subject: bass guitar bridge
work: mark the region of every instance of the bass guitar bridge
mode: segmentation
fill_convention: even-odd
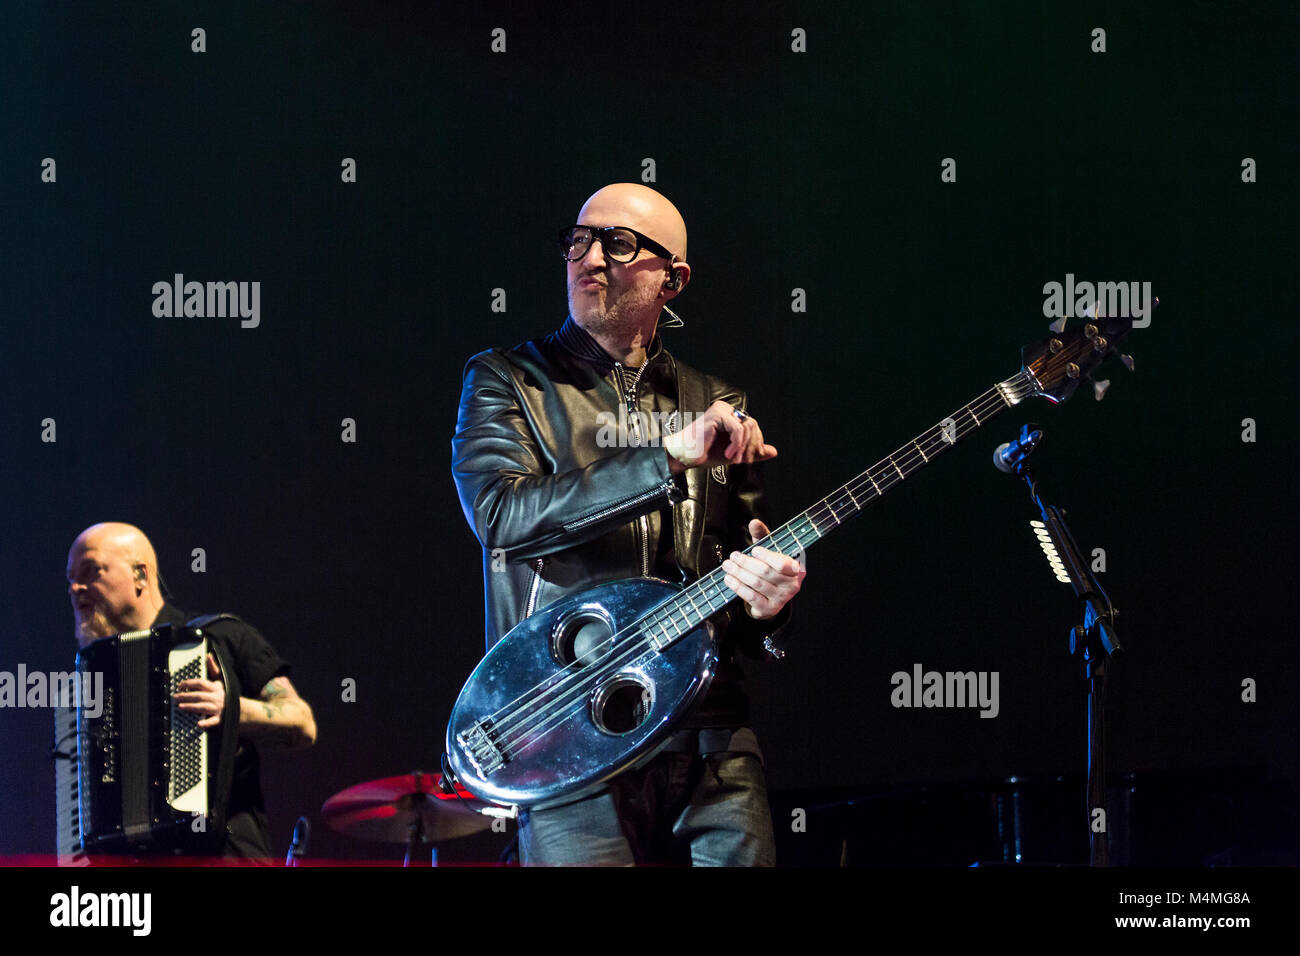
[[[507,763],[507,755],[495,740],[495,731],[490,719],[485,718],[476,721],[467,729],[455,737],[465,756],[479,775],[486,777]]]

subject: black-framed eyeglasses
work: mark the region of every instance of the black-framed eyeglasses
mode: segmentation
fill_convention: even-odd
[[[565,259],[571,262],[580,260],[585,257],[594,241],[600,241],[605,256],[620,263],[631,262],[643,248],[672,262],[677,259],[668,249],[641,233],[627,227],[597,227],[574,225],[560,230],[559,239]]]

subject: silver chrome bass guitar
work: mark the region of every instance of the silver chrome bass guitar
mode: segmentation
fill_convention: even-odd
[[[468,678],[453,709],[446,735],[447,758],[459,782],[480,799],[509,807],[538,807],[574,800],[656,753],[667,741],[680,719],[708,689],[718,653],[709,618],[735,598],[719,567],[682,589],[661,580],[639,578],[615,581],[558,600],[522,621],[496,644]],[[1022,368],[771,533],[760,545],[787,554],[798,554],[1000,413],[1034,395],[1062,403],[1116,348],[1132,327],[1129,319],[1097,318],[1068,333],[1063,330],[1022,350]],[[1098,399],[1108,383],[1096,382]]]

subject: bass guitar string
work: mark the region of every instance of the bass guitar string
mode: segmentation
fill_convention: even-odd
[[[644,622],[667,608],[668,620],[679,637],[698,626],[698,622],[682,631],[676,623],[672,611],[679,611],[685,621],[691,620],[686,604],[698,615],[699,609],[691,599],[690,591],[701,591],[708,602],[711,615],[736,596],[725,584],[722,569],[715,569],[684,592],[672,596],[615,635],[609,651],[606,659],[594,673],[574,662],[501,708],[490,717],[506,752],[521,753],[569,716],[572,705],[584,699],[592,688],[628,664],[628,651],[643,651],[646,645],[641,633]],[[955,425],[947,432],[937,425],[772,533],[766,542],[781,551],[789,544],[805,547],[791,527],[808,520],[817,539],[823,535],[818,526],[828,517],[832,528],[840,523],[840,506],[852,515],[953,444],[972,433],[1009,404],[999,391],[1003,386],[1019,401],[1034,390],[1027,374],[1023,373],[961,408],[975,421],[973,427]],[[730,597],[715,609],[713,600],[725,594]],[[561,699],[547,702],[546,697],[561,694]],[[527,698],[523,705],[509,712],[510,707]],[[572,671],[556,683],[555,678],[565,671]],[[898,472],[883,463],[890,462]],[[872,469],[881,473],[873,478]]]
[[[619,642],[624,652],[613,660],[607,659],[600,670],[592,673],[576,687],[566,688],[569,692],[532,712],[532,719],[517,727],[512,738],[502,744],[517,754],[523,753],[557,726],[583,710],[581,704],[598,683],[627,665],[639,653],[647,655],[645,641],[637,640],[639,624],[632,627],[633,634],[628,640]],[[713,612],[713,601],[720,597],[719,608],[737,597],[725,584],[723,573],[716,572],[699,581],[692,589],[700,591]],[[786,550],[782,538],[787,535],[798,548],[807,547],[789,527],[773,532],[767,543],[780,551]],[[827,516],[822,508],[804,516],[811,522],[817,539],[823,535],[818,529],[819,519]],[[678,610],[688,622],[690,617],[682,597],[676,596],[665,604],[675,603],[677,607],[668,609],[670,618],[673,610]],[[905,457],[900,453],[894,456],[910,467],[915,465],[915,456]],[[888,490],[903,479],[896,478],[878,482]],[[833,527],[840,522],[832,503],[829,517]],[[680,627],[673,621],[680,635],[689,632],[694,626]],[[927,441],[927,449],[933,452],[943,447]],[[699,608],[691,601],[692,609],[699,615]],[[642,623],[653,615],[647,614],[640,619]]]
[[[654,609],[615,635],[609,654],[622,651],[614,660],[607,657],[595,672],[582,673],[588,668],[581,668],[564,680],[529,699],[525,705],[501,717],[502,712],[512,705],[507,704],[492,716],[500,737],[500,745],[509,752],[521,753],[568,717],[573,704],[582,701],[595,686],[627,664],[629,651],[640,651],[645,648],[640,632],[643,622],[674,602],[685,620],[690,619],[683,601],[684,593],[671,596]],[[880,481],[873,480],[870,469],[770,535],[767,541],[780,547],[784,544],[779,539],[783,534],[791,536],[790,543],[803,547],[791,527],[804,519],[811,521],[816,530],[817,516],[825,517],[828,509],[833,526],[839,523],[832,500],[844,503],[846,495],[854,514],[861,506],[856,504],[857,490],[868,503],[907,477],[889,469],[882,463],[892,459],[896,466],[906,466],[909,474],[923,466],[931,457],[972,433],[996,413],[1005,409],[1007,403],[996,387],[970,404],[977,404],[978,411],[971,416],[976,424],[962,432],[959,426],[951,433],[955,440],[949,441],[941,427],[933,428],[873,467],[881,470]],[[731,595],[721,606],[735,597],[723,580],[721,569],[715,569],[688,589],[704,591],[712,604],[713,598],[726,594]],[[1009,386],[1017,401],[1025,397],[1025,390],[1033,390],[1027,381],[1017,382],[1013,379]],[[546,702],[545,697],[557,693],[561,694],[561,699]],[[681,630],[673,622],[679,637],[694,627]],[[525,724],[520,727],[515,719],[521,714]],[[873,493],[866,492],[869,483]],[[578,687],[571,686],[576,679]]]
[[[523,692],[515,700],[505,704],[495,713],[491,715],[491,719],[500,720],[499,716],[503,710],[528,698],[528,703],[535,703],[535,695],[539,694],[543,689],[556,689],[554,682],[556,678],[562,676],[565,670],[571,669],[576,673],[583,668],[576,662],[574,662],[559,671],[554,672],[536,686]],[[997,402],[993,400],[996,395],[997,390],[996,388],[976,399],[975,402],[986,403],[990,403],[996,406]],[[670,595],[659,605],[649,611],[643,616],[641,620],[651,616],[665,605],[669,603],[680,595]],[[772,533],[773,538],[774,536],[805,515],[799,515],[780,529]],[[890,488],[895,481],[892,477],[895,473],[886,469],[885,475],[890,479],[886,486]],[[853,480],[860,482],[864,476],[871,481],[871,468]],[[955,440],[960,440],[975,430],[969,429],[964,433],[959,435]],[[972,415],[976,422],[976,427],[982,424],[982,420],[976,415]],[[958,411],[964,410],[970,413],[970,406],[968,404]],[[986,418],[990,416],[987,408],[980,408],[985,412]],[[842,486],[836,493],[844,492],[846,486]],[[883,467],[883,462],[871,467]],[[869,501],[874,496],[866,496]],[[553,686],[546,688],[546,684],[550,684]],[[1003,384],[1011,387],[1007,382]],[[1016,388],[1023,387],[1017,384]]]
[[[641,651],[644,646],[639,633],[640,625],[656,613],[651,611],[614,636],[615,640],[608,654],[620,649],[624,652],[612,660],[607,658],[594,673],[584,674],[580,671],[572,675],[579,683],[578,687],[564,687],[562,682],[528,702],[524,726],[520,727],[511,723],[512,718],[524,711],[520,709],[502,719],[501,746],[516,753],[521,753],[550,731],[557,723],[568,719],[573,705],[583,700],[594,686],[610,676],[628,663],[628,651]],[[816,519],[812,513],[820,511],[824,518],[824,505],[835,498],[842,503],[846,490],[852,504],[857,496],[851,493],[854,482],[867,500],[874,500],[874,496],[868,495],[861,476],[792,521],[773,532],[768,541],[780,547],[782,543],[777,539],[783,534],[788,534],[796,545],[802,547],[797,536],[789,527],[806,518],[813,522],[816,530]],[[917,456],[906,446],[884,460],[899,459],[909,468],[908,474],[922,466],[930,458],[923,451],[939,453],[956,441],[950,442],[947,437],[933,437],[930,433],[936,430],[932,429],[917,440],[926,442],[926,449],[921,449],[919,442],[913,442],[922,461],[917,465]],[[992,417],[995,411],[1002,411],[1007,404],[995,389],[975,401],[981,404],[980,410],[986,416],[983,420],[976,414],[972,416],[976,423],[975,428],[968,428],[965,433],[955,435],[955,440],[961,440],[979,427],[982,421]],[[695,583],[690,590],[701,590],[709,597],[711,605],[713,598],[725,594],[731,595],[722,606],[735,596],[721,579],[720,568]],[[874,467],[882,469],[882,482],[876,482],[870,476],[870,469],[864,474],[872,485],[873,492],[883,483],[885,491],[902,481],[904,476],[894,477],[884,480],[886,476],[897,475],[879,463]],[[683,594],[671,596],[655,609],[657,611],[670,604],[677,602],[685,620],[690,620],[685,607],[681,606]],[[559,692],[563,697],[542,707],[546,694]],[[1017,383],[1013,390],[1018,400],[1024,397],[1019,391],[1029,385]],[[834,524],[840,523],[832,504],[829,515]],[[617,640],[620,635],[629,632],[629,636],[621,641]],[[504,739],[507,732],[514,732],[510,739]],[[679,630],[678,636],[694,628]],[[854,503],[854,513],[861,508]],[[880,490],[875,496],[884,493]],[[983,407],[987,403],[992,407]],[[943,435],[941,427],[938,432]],[[634,645],[630,648],[623,645]],[[671,621],[671,608],[669,615]]]
[[[736,596],[726,586],[720,569],[715,569],[682,594],[673,595],[624,630],[615,634],[609,654],[622,650],[621,654],[602,663],[597,671],[584,674],[580,668],[571,676],[580,683],[576,688],[568,678],[535,696],[522,708],[502,718],[498,716],[510,705],[498,710],[493,718],[500,720],[501,746],[520,754],[570,715],[574,704],[580,703],[594,686],[628,664],[630,652],[633,657],[644,650],[645,643],[640,632],[644,622],[667,607],[669,620],[680,636],[699,624],[681,630],[675,622],[671,612],[680,611],[685,621],[691,620],[685,605],[689,600],[697,616],[700,612],[690,597],[690,590],[701,591],[709,603],[710,613],[714,613]],[[820,539],[818,527],[828,510],[832,528],[840,523],[836,503],[844,505],[847,496],[849,509],[854,513],[861,508],[853,491],[860,491],[868,502],[884,492],[877,490],[883,482],[885,491],[902,481],[902,477],[890,477],[897,474],[878,463],[882,481],[871,479],[871,468],[865,474],[875,494],[868,495],[861,476],[770,535],[768,543],[782,551],[789,542],[800,548],[804,546],[791,526],[807,518]],[[901,461],[912,472],[934,456],[924,452],[938,453],[973,432],[1006,403],[995,389],[974,402],[979,410],[971,415],[976,425],[956,434],[951,442],[939,428],[940,437],[932,436],[933,428],[913,442],[923,462],[920,466],[908,445],[885,460]],[[1020,393],[1028,384],[1017,383],[1013,390],[1018,399],[1025,397]],[[717,609],[712,606],[715,598],[728,595]],[[520,727],[513,719],[522,712],[525,723]],[[547,702],[547,694],[561,694],[560,699]],[[625,633],[630,636],[622,640],[618,638]],[[781,541],[788,534],[790,542]]]

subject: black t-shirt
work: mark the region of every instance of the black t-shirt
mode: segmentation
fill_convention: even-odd
[[[260,782],[259,755],[252,743],[241,740],[235,758],[232,789],[227,808],[227,832],[222,856],[269,859],[272,855]],[[226,643],[243,698],[258,699],[264,686],[277,676],[289,676],[290,666],[255,628],[240,620],[223,619],[204,626],[204,630]],[[171,604],[165,604],[153,625],[183,624],[192,618]]]

